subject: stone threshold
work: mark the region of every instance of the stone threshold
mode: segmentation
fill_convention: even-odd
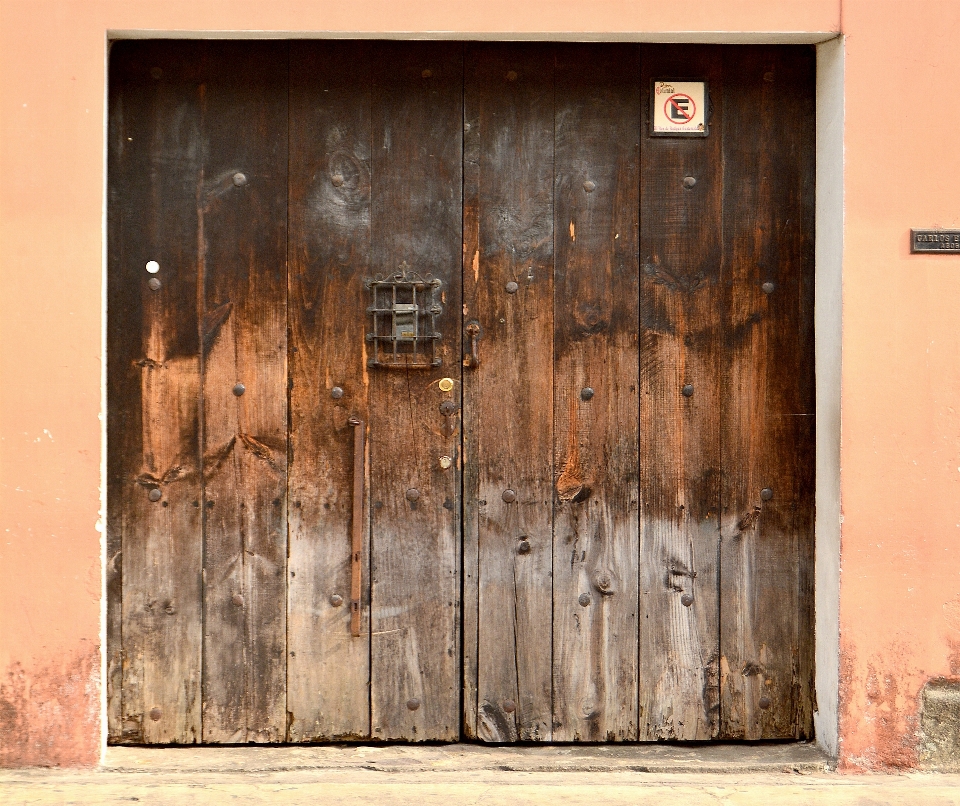
[[[474,744],[360,745],[149,747],[107,747],[101,770],[105,772],[130,773],[265,773],[283,771],[332,771],[373,770],[387,773],[436,772],[602,772],[683,773],[786,773],[813,774],[833,771],[835,762],[813,743],[756,743],[572,745],[496,746]]]

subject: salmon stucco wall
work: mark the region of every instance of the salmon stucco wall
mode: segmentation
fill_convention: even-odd
[[[952,101],[960,75],[960,5],[954,0],[591,0],[493,0],[480,4],[415,0],[335,2],[328,0],[0,0],[0,521],[0,765],[97,763],[102,746],[101,625],[103,603],[100,510],[105,55],[108,32],[303,32],[334,36],[418,31],[427,36],[701,40],[736,40],[742,32],[810,33],[809,42],[841,29],[846,36],[845,85],[843,380],[840,750],[844,769],[908,767],[917,762],[919,689],[931,678],[960,678],[960,266],[960,257],[909,256],[910,226],[959,226],[960,108]]]
[[[843,301],[842,483],[840,756],[846,769],[883,769],[916,766],[918,758],[918,712],[921,687],[929,680],[942,677],[960,681],[960,256],[910,255],[909,228],[960,228],[960,105],[953,102],[960,88],[960,4],[953,0],[843,0],[846,53]]]

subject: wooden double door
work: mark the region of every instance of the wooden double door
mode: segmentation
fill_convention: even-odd
[[[609,741],[806,738],[813,732],[813,51],[790,47],[338,42],[124,42],[113,45],[110,67],[108,379],[109,716],[111,741],[133,743],[366,740]],[[652,137],[650,96],[655,79],[706,80],[711,108],[706,138]]]

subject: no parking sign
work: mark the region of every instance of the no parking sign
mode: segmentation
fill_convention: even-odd
[[[684,136],[705,137],[708,132],[708,95],[705,81],[673,80],[660,79],[653,82],[652,95],[652,134],[656,136]]]

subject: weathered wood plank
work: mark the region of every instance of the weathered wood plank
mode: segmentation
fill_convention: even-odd
[[[208,43],[204,48],[201,120],[204,160],[197,187],[199,273],[202,291],[204,499],[204,646],[203,739],[207,742],[278,742],[286,737],[286,466],[287,462],[286,351],[287,61],[285,43]]]
[[[640,463],[643,495],[640,558],[640,739],[713,739],[718,729],[717,679],[719,628],[718,595],[720,428],[720,279],[723,231],[721,226],[723,171],[720,133],[714,130],[705,140],[651,137],[650,131],[652,81],[681,76],[706,79],[714,101],[713,120],[721,119],[722,53],[717,47],[643,46],[642,84],[645,124],[642,144],[640,245],[642,266],[641,303]]]
[[[124,42],[114,45],[111,55],[112,130],[110,144],[111,186],[111,271],[108,303],[110,364],[109,467],[111,496],[120,497],[119,520],[110,526],[121,533],[122,700],[119,741],[174,744],[199,742],[201,731],[201,541],[198,402],[199,378],[196,246],[197,242],[196,179],[200,169],[201,149],[198,60],[174,44]],[[160,269],[154,276],[144,270],[148,261],[156,261]],[[112,501],[109,514],[116,519],[118,508]],[[111,562],[118,562],[114,545]]]
[[[476,680],[465,681],[465,696],[474,697],[467,712],[477,711],[468,733],[490,742],[549,741],[552,731],[552,645],[553,245],[554,47],[511,44],[471,46],[466,53],[465,112],[470,194],[465,203],[464,222],[470,222],[464,249],[465,322],[479,321],[482,333],[480,367],[464,370],[465,465],[478,468],[465,495],[471,500],[465,545],[477,544],[478,558],[477,578],[465,579],[465,586],[478,585],[472,609],[464,614],[465,624],[476,619]]]
[[[374,74],[371,223],[371,272],[381,276],[392,274],[405,262],[414,271],[440,279],[444,312],[437,318],[442,366],[426,369],[370,369],[369,377],[372,522],[371,657],[372,736],[379,739],[452,740],[460,735],[460,656],[459,633],[460,564],[459,509],[460,495],[459,410],[445,417],[438,408],[444,400],[460,405],[460,371],[462,187],[462,45],[442,43],[382,44]],[[446,377],[454,381],[451,392],[441,391],[438,381]],[[452,458],[450,467],[440,465],[443,455]]]
[[[638,46],[577,45],[559,48],[556,68],[555,237],[554,423],[555,497],[553,570],[554,604],[554,741],[620,741],[637,739],[638,379],[638,249],[640,98]]]
[[[126,141],[123,124],[125,80],[121,75],[129,60],[118,52],[111,62],[108,123],[108,174],[111,179],[108,196],[107,345],[107,509],[106,536],[107,552],[106,575],[107,613],[106,633],[107,647],[107,706],[108,742],[119,742],[122,737],[122,533],[125,457],[139,424],[132,422],[138,411],[139,372],[134,362],[138,356],[141,341],[129,334],[139,333],[142,317],[141,290],[138,275],[145,269],[131,265],[125,273],[122,255],[123,194],[129,180],[122,157]]]
[[[812,594],[814,471],[814,361],[812,340],[814,113],[814,55],[811,49],[762,48],[726,52],[723,120],[725,269],[722,440],[721,671],[722,737],[744,739],[809,737],[812,733]]]
[[[370,276],[371,72],[375,47],[364,43],[291,42],[290,246],[289,309],[291,348],[289,509],[290,543],[288,586],[288,701],[290,741],[311,741],[370,736],[369,667],[369,539],[363,557],[362,636],[350,635],[351,541],[353,498],[353,433],[348,421],[353,415],[368,423],[365,335],[368,329],[363,279]],[[363,510],[364,533],[369,535],[369,511]]]

